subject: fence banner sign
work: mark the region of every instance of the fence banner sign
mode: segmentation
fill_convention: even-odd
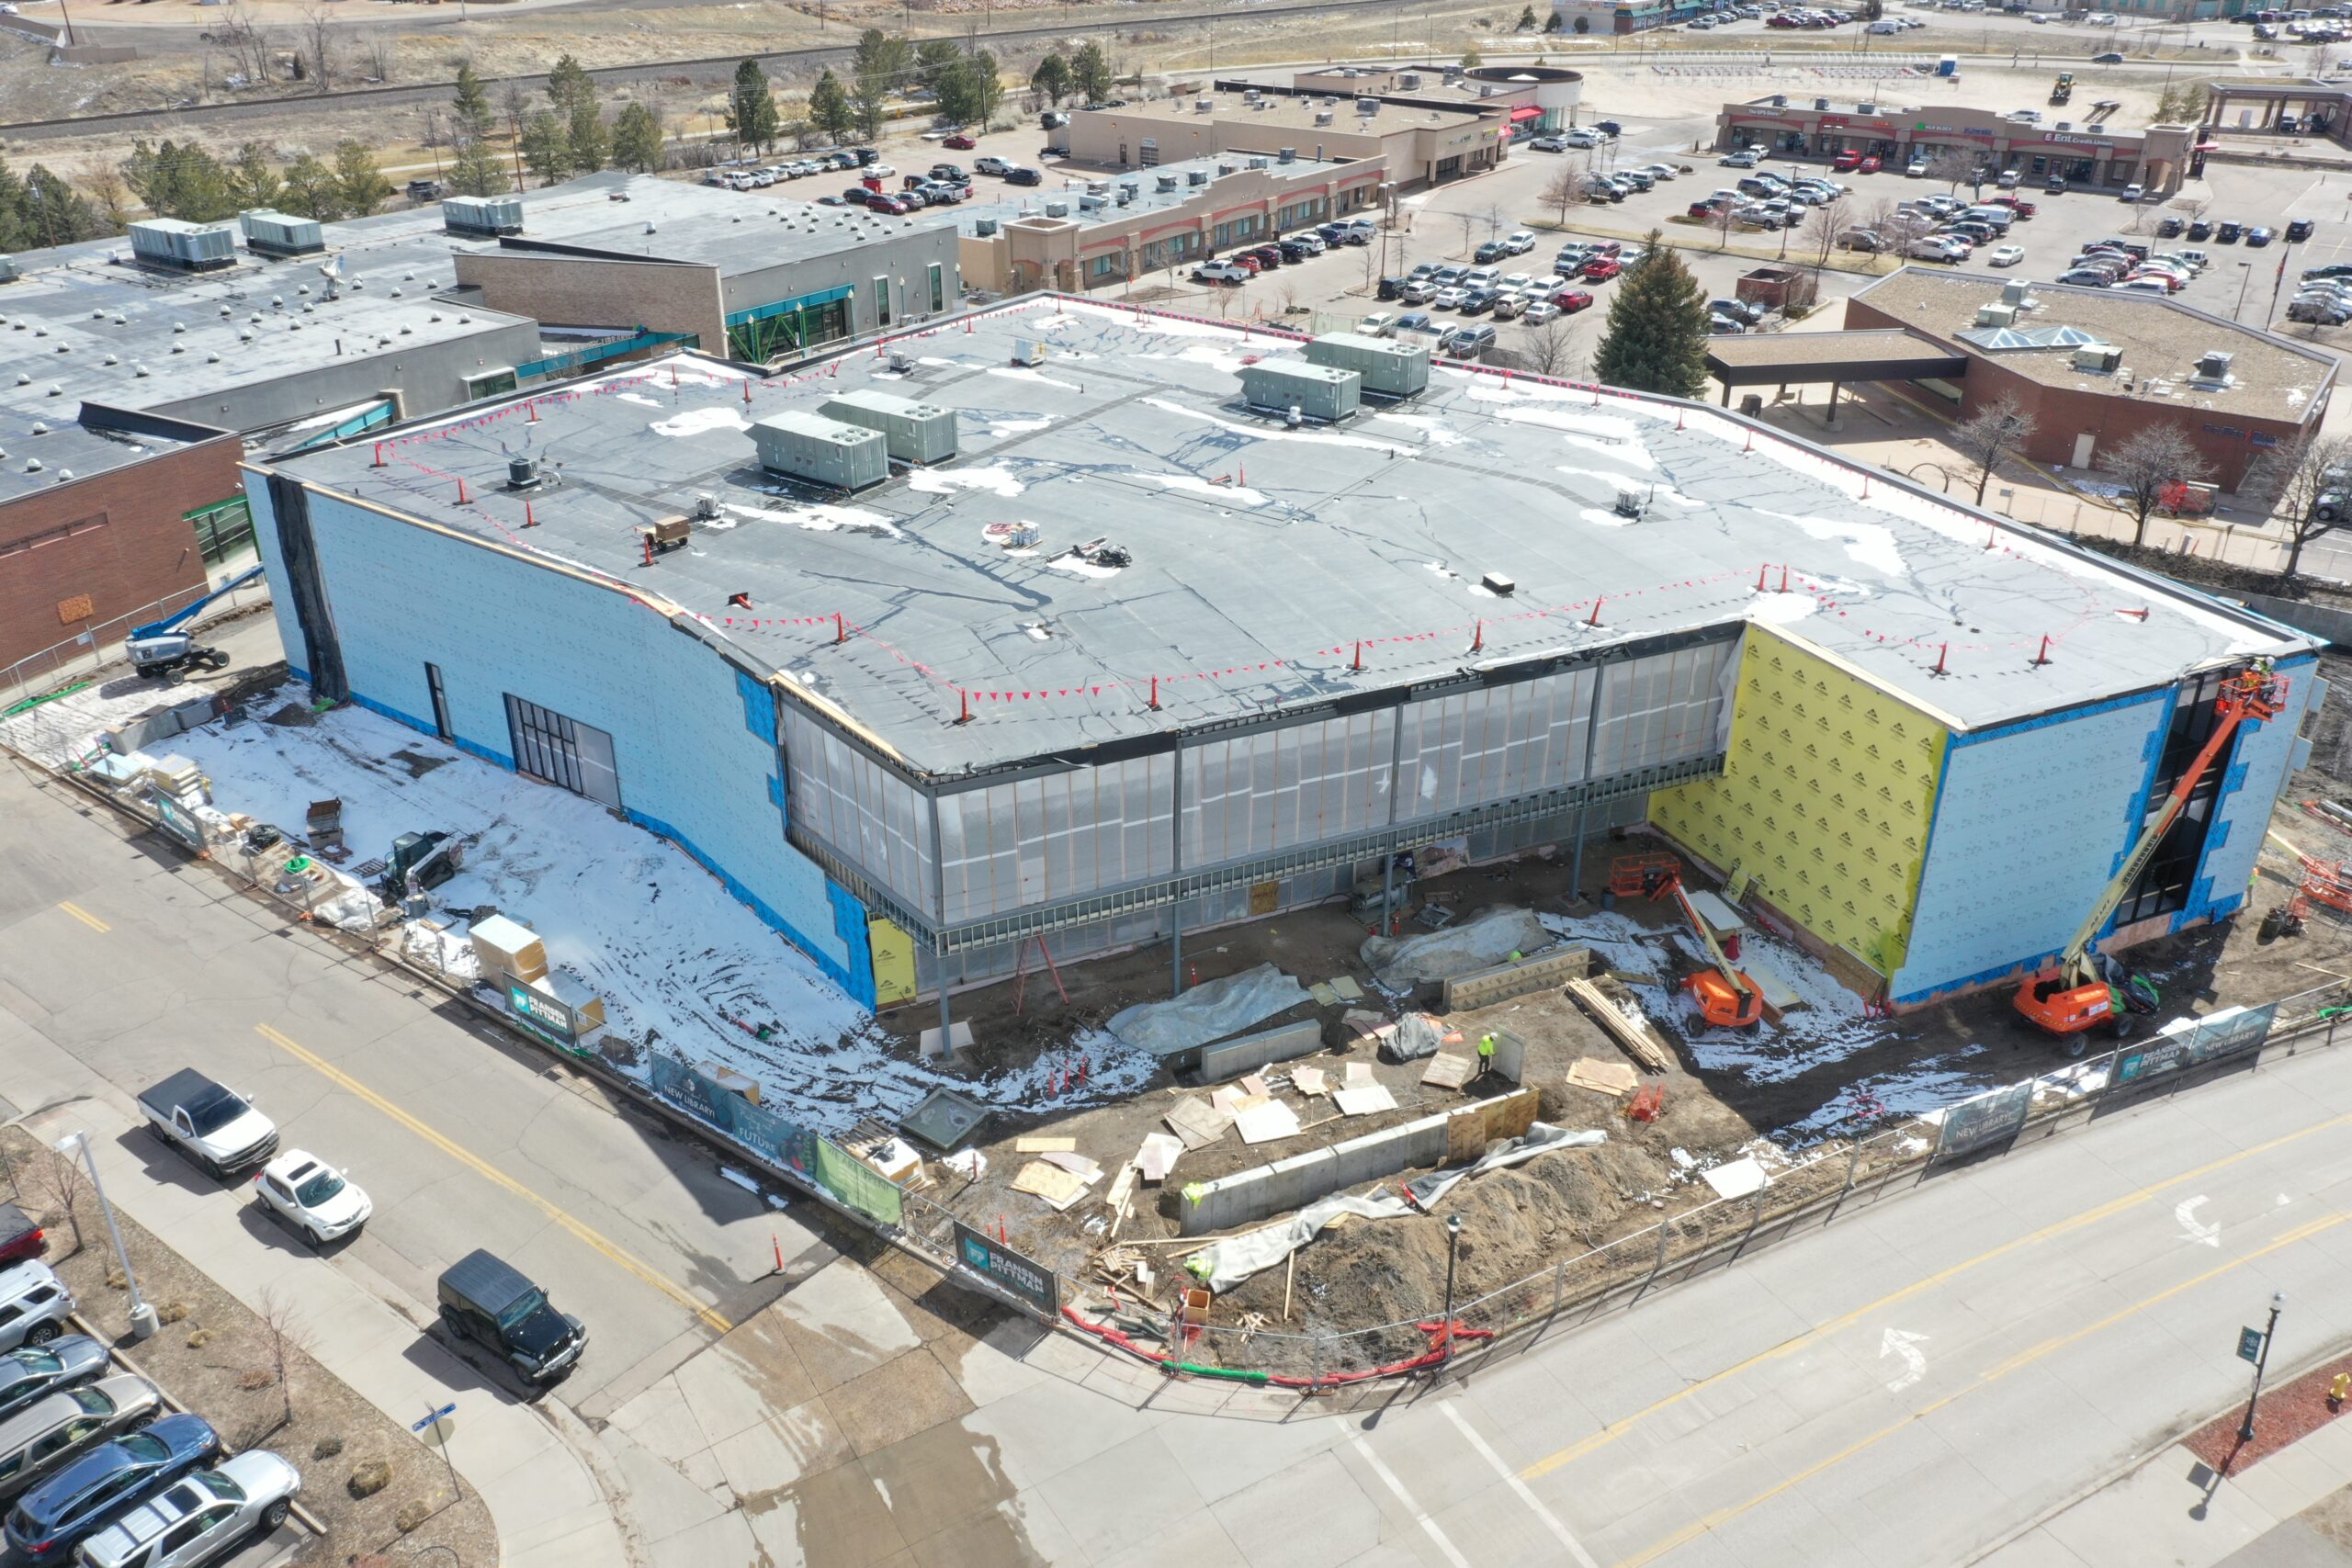
[[[578,1054],[577,1021],[573,1010],[560,999],[534,989],[530,985],[510,978],[506,987],[506,998],[511,1014],[528,1031],[559,1049]]]
[[[2218,1010],[2201,1019],[2179,1019],[2165,1026],[2159,1037],[2143,1049],[2123,1053],[2118,1057],[2115,1082],[2131,1083],[2189,1066],[2202,1064],[2255,1048],[2267,1039],[2276,1019],[2278,1004],[2274,1002],[2253,1008],[2233,1007]]]
[[[2023,1127],[2030,1111],[2034,1085],[2030,1079],[2001,1088],[1945,1108],[1934,1158],[1940,1160],[1972,1153],[2010,1139]]]
[[[180,800],[159,789],[149,793],[147,797],[156,811],[161,828],[190,849],[200,852],[207,847],[203,829],[190,811]]]
[[[1051,1270],[986,1235],[957,1222],[954,1225],[957,1258],[965,1267],[998,1283],[1034,1306],[1049,1318],[1058,1314],[1057,1279]]]
[[[819,1184],[839,1201],[877,1223],[897,1227],[902,1223],[902,1194],[899,1189],[875,1169],[829,1141],[819,1139],[816,1143],[816,1174]]]

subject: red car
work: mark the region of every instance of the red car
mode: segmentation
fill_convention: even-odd
[[[1597,257],[1586,263],[1580,270],[1580,275],[1584,279],[1593,282],[1605,282],[1620,275],[1623,267],[1614,258]]]
[[[44,1231],[14,1203],[0,1203],[0,1264],[12,1264],[19,1261],[40,1259],[44,1249]]]
[[[972,137],[961,133],[944,138],[941,145],[947,149],[964,151],[975,150],[977,143]]]
[[[1229,265],[1242,268],[1254,276],[1264,269],[1256,256],[1248,253],[1239,253],[1224,258]]]
[[[1850,171],[1858,169],[1862,161],[1862,155],[1859,151],[1849,150],[1838,152],[1833,159],[1832,166],[1835,171]]]
[[[1988,199],[1986,205],[1995,205],[2008,208],[2018,220],[2033,218],[2038,209],[2037,204],[2011,196],[2000,196]]]
[[[1595,297],[1591,292],[1580,289],[1563,289],[1554,295],[1552,302],[1565,314],[1577,312],[1592,306]]]
[[[1857,171],[1863,174],[1873,174],[1879,172],[1883,165],[1881,158],[1874,154],[1862,157],[1857,165]]]

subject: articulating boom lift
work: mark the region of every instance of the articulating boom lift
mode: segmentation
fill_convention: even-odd
[[[1698,1004],[1703,1019],[1710,1026],[1741,1028],[1756,1026],[1762,1015],[1761,991],[1748,976],[1736,969],[1682,888],[1679,874],[1671,868],[1657,867],[1644,873],[1644,891],[1652,900],[1671,897],[1709,953],[1712,964],[1685,977],[1681,984]]]
[[[2155,819],[2150,822],[2054,965],[2027,981],[2016,994],[2015,1008],[2032,1022],[2057,1034],[2076,1035],[2106,1020],[2118,1019],[2118,1007],[2129,1005],[2134,976],[2123,976],[2120,988],[2102,975],[2089,948],[2151,860],[2163,838],[2181,815],[2196,787],[2243,722],[2268,720],[2283,709],[2286,687],[2265,665],[2230,677],[2215,706],[2220,721],[2199,754],[2183,773]]]

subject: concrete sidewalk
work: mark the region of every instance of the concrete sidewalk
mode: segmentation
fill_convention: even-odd
[[[1978,1560],[1986,1568],[2099,1568],[2120,1562],[2167,1564],[2188,1568],[2352,1568],[2352,1551],[2335,1541],[2352,1538],[2343,1528],[2352,1509],[2352,1416],[2313,1431],[2251,1466],[2222,1477],[2186,1447],[2175,1442]],[[2335,1540],[2314,1526],[2334,1525]]]
[[[251,1308],[268,1291],[292,1305],[313,1334],[313,1358],[393,1419],[406,1425],[447,1403],[458,1406],[450,1453],[460,1473],[491,1508],[506,1568],[623,1568],[630,1560],[610,1506],[583,1452],[594,1440],[565,1412],[523,1405],[424,1335],[435,1309],[402,1297],[399,1312],[324,1259],[267,1245],[240,1221],[247,1196],[237,1189],[207,1190],[200,1179],[186,1186],[149,1179],[124,1152],[126,1141],[148,1138],[134,1102],[0,1009],[0,1050],[11,1065],[10,1096],[27,1110],[21,1124],[47,1143],[77,1130],[89,1134],[110,1201]]]

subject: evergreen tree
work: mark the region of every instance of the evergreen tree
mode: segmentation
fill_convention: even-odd
[[[913,52],[907,39],[870,28],[861,33],[852,64],[850,96],[855,108],[859,130],[868,141],[879,136],[888,99],[911,68]]]
[[[828,68],[821,74],[811,92],[808,106],[808,117],[813,125],[833,141],[838,142],[847,138],[856,121],[855,111],[834,73]]]
[[[230,191],[242,209],[266,209],[277,207],[282,192],[282,184],[274,164],[275,149],[264,142],[249,140],[240,145],[227,175]]]
[[[1069,62],[1057,50],[1047,53],[1033,73],[1030,82],[1032,89],[1046,99],[1049,107],[1056,107],[1073,89],[1074,84]]]
[[[26,211],[28,229],[39,246],[51,247],[96,237],[107,231],[105,224],[85,197],[44,165],[34,164],[26,177]]]
[[[488,134],[493,123],[492,108],[487,93],[469,62],[461,62],[457,75],[453,106],[454,118],[460,135],[479,140]]]
[[[650,107],[641,102],[630,102],[620,110],[613,128],[612,162],[616,166],[639,173],[658,172],[666,165],[667,157],[662,127]]]
[[[345,138],[334,148],[334,176],[338,204],[348,216],[363,216],[372,213],[393,194],[393,186],[383,174],[371,148],[359,139]]]
[[[575,172],[595,172],[610,161],[610,134],[602,118],[594,84],[573,56],[566,53],[551,67],[547,93],[567,138],[567,162]]]
[[[38,242],[30,223],[29,200],[25,183],[0,159],[0,254],[32,249]]]
[[[446,183],[455,194],[486,197],[506,193],[513,188],[513,178],[498,151],[484,135],[469,135],[460,142],[449,164]]]
[[[572,173],[567,128],[553,112],[542,110],[534,114],[525,125],[520,140],[522,154],[532,175],[544,186],[560,182]]]
[[[1114,73],[1108,58],[1099,42],[1090,39],[1071,57],[1069,66],[1073,92],[1081,103],[1096,103],[1109,98],[1114,83]]]
[[[924,40],[915,47],[912,69],[922,85],[939,95],[944,92],[944,85],[947,77],[958,68],[963,58],[962,51],[952,39],[934,39]]]
[[[1609,311],[1607,329],[1595,355],[1595,375],[1601,382],[1632,389],[1688,398],[1699,396],[1707,378],[1704,366],[1709,320],[1704,290],[1657,229],[1645,236],[1645,255],[1620,277]]]
[[[332,168],[307,152],[296,158],[285,170],[279,205],[287,212],[326,221],[343,217],[340,186]]]
[[[951,122],[984,127],[1000,105],[1003,90],[994,56],[982,49],[959,59],[955,68],[944,74],[939,90],[939,106],[943,116]]]
[[[1521,13],[1514,30],[1522,32],[1535,29],[1538,24],[1531,3],[1523,6]]]
[[[1476,45],[1472,44],[1464,51],[1459,62],[1464,71],[1476,68],[1482,62],[1482,55]]]
[[[1547,34],[1559,32],[1561,27],[1560,15],[1555,9],[1545,16],[1543,25],[1542,31]]]
[[[768,77],[755,60],[747,58],[739,63],[731,88],[726,118],[741,146],[762,152],[777,140],[781,124]]]
[[[125,181],[154,215],[199,222],[214,221],[234,215],[240,206],[228,170],[210,153],[194,142],[176,144],[167,140],[152,148],[140,138],[121,167]]]

